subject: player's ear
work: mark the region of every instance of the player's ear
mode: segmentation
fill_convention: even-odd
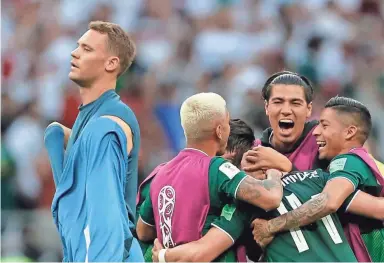
[[[221,141],[223,137],[223,128],[221,124],[219,124],[216,128],[216,135]]]
[[[114,72],[112,71],[118,70],[119,66],[120,66],[120,62],[118,57],[114,56],[112,57],[111,57],[106,61],[105,66],[105,70],[109,72]]]
[[[312,102],[310,102],[307,107],[308,110],[307,114],[307,118],[309,118],[312,114],[312,109],[313,105]]]
[[[266,116],[269,116],[268,107],[268,101],[266,100],[264,100],[264,104]]]
[[[355,137],[358,131],[357,127],[355,125],[351,125],[349,126],[345,129],[344,134],[346,140],[350,140],[354,137]]]

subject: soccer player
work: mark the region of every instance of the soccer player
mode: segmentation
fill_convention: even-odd
[[[121,101],[115,90],[116,80],[131,64],[135,55],[135,44],[119,25],[106,22],[95,21],[89,24],[89,29],[78,41],[78,46],[71,54],[72,58],[69,78],[79,86],[82,103],[80,111],[72,130],[58,123],[54,123],[49,126],[45,138],[52,165],[56,190],[52,206],[53,217],[63,244],[64,261],[144,261],[139,244],[130,231],[134,230],[135,200],[137,185],[138,154],[140,145],[140,132],[137,120],[131,109]],[[63,139],[54,132],[50,134],[54,127],[62,129]],[[59,144],[52,143],[52,138],[61,138]]]
[[[255,139],[254,133],[251,127],[244,122],[243,120],[239,119],[230,119],[230,133],[227,144],[226,151],[222,157],[230,162],[237,167],[240,168],[240,164],[244,153],[248,151],[252,146]]]
[[[296,229],[277,235],[266,249],[266,255],[265,260],[275,262],[290,262],[294,261],[299,262],[307,261],[318,262],[322,261],[335,262],[340,262],[357,261],[345,237],[339,218],[336,214],[332,214],[303,229]],[[284,213],[320,193],[328,180],[329,174],[319,169],[315,170],[302,172],[292,172],[285,175],[282,179],[284,190],[284,197],[278,209],[271,212],[267,215],[263,211],[250,207],[246,207],[242,210],[237,210],[232,214],[231,223],[240,225],[249,223],[252,216],[274,216]],[[198,254],[197,261],[202,258],[213,258],[221,252],[215,249],[217,243],[223,243],[226,238],[225,234],[212,232],[209,230],[207,234],[197,241],[171,248],[163,250],[164,257],[165,261],[171,262],[178,261],[195,261]],[[348,211],[354,213],[369,213],[369,216],[377,217],[384,216],[383,210],[381,212],[370,209],[375,205],[379,208],[384,206],[384,200],[367,194],[363,192],[358,192],[355,198],[351,202],[348,207]],[[259,261],[253,252],[258,250],[256,243],[252,240],[247,240],[246,244],[248,257],[254,261]],[[154,255],[154,261],[159,261],[159,252],[163,248],[159,242],[155,240]],[[246,215],[245,211],[252,211],[253,215]],[[372,205],[369,207],[362,205],[368,202]],[[270,242],[273,237],[268,237]],[[250,231],[246,229],[245,232]]]
[[[228,216],[229,220],[223,221],[223,225],[218,225],[216,219],[220,219],[223,207],[231,203],[234,198],[245,201],[266,210],[275,209],[279,204],[282,196],[281,173],[276,170],[267,170],[267,180],[257,180],[247,175],[229,162],[216,155],[224,155],[230,131],[229,122],[229,114],[226,108],[226,101],[220,96],[213,93],[200,93],[190,97],[182,104],[180,112],[182,125],[188,146],[173,159],[159,169],[151,184],[149,193],[140,210],[140,217],[136,228],[139,239],[143,241],[154,240],[157,236],[167,248],[200,239],[213,225],[215,232],[223,232],[227,236],[224,243],[215,248],[221,251],[221,258],[216,260],[233,261],[235,258],[226,258],[228,252],[234,254],[234,250],[222,250],[223,246],[230,247],[242,232],[244,225],[237,225],[229,224],[232,228],[227,227],[231,215],[235,209],[234,207],[224,211],[224,216]],[[210,260],[215,258],[202,258],[201,261]]]
[[[271,127],[265,130],[260,139],[256,140],[255,144],[260,146],[246,153],[243,158],[242,168],[247,172],[255,172],[272,168],[287,172],[297,170],[302,171],[320,168],[325,170],[330,162],[318,160],[318,148],[315,137],[311,134],[318,124],[316,120],[307,122],[307,119],[311,116],[313,95],[313,88],[310,82],[307,78],[296,73],[286,71],[282,71],[274,74],[267,80],[262,90],[262,95],[265,102],[265,111],[270,123]]]
[[[226,151],[222,157],[230,162],[239,168],[242,157],[245,152],[251,148],[255,139],[254,133],[251,127],[248,126],[245,122],[240,119],[231,119],[229,124],[230,126],[230,132],[226,149]],[[149,192],[151,182],[153,178],[159,170],[164,164],[160,164],[143,182],[139,187],[139,190],[137,198],[136,214],[136,218],[139,219],[139,214],[140,208],[145,199]],[[140,245],[146,262],[152,262],[152,254],[153,242],[144,242],[139,240]]]
[[[383,190],[384,180],[376,164],[362,147],[369,135],[371,128],[371,116],[367,108],[358,101],[343,97],[334,97],[328,101],[321,115],[320,124],[313,132],[319,145],[319,157],[323,159],[332,160],[329,169],[330,177],[322,193],[301,206],[296,204],[297,209],[269,221],[256,220],[254,224],[255,228],[254,237],[259,243],[264,243],[262,238],[269,238],[279,232],[307,225],[338,210],[355,190],[363,191],[377,195],[383,196]],[[384,207],[372,201],[364,204],[369,213],[360,213],[366,217],[371,213],[378,213],[377,220],[369,220],[364,217],[346,215],[341,218],[346,227],[346,233],[351,245],[358,260],[366,262],[372,261],[379,262],[384,262],[384,236],[383,219]]]

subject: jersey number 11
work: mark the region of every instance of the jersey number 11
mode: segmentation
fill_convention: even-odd
[[[329,215],[321,219],[326,229],[334,243],[337,244],[342,243],[342,240],[333,221],[332,217]],[[298,249],[299,253],[303,252],[309,249],[309,247],[300,228],[296,228],[290,230],[291,235]],[[288,202],[293,209],[297,209],[302,204],[295,194],[291,193],[293,194],[284,197]],[[277,210],[281,215],[287,213],[288,211],[282,202]],[[318,195],[314,195],[312,198],[316,197]]]

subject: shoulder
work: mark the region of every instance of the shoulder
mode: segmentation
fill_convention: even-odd
[[[122,145],[126,144],[126,139],[124,129],[114,120],[110,118],[100,117],[91,120],[85,127],[82,132],[81,136],[83,143],[89,144],[93,144],[95,147],[106,140],[111,141],[115,141]]]
[[[241,172],[237,167],[225,159],[221,157],[215,157],[211,160],[210,169],[210,174],[220,174],[224,175],[230,179],[231,179],[240,172]]]
[[[337,156],[330,162],[329,171],[331,174],[335,172],[340,170],[349,171],[358,171],[362,169],[369,169],[367,165],[361,158],[356,155],[352,153],[348,153],[346,154],[342,154]]]

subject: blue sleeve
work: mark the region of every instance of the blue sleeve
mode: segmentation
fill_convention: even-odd
[[[88,162],[86,187],[87,225],[84,232],[87,249],[86,254],[86,259],[90,262],[94,261],[113,262],[121,262],[128,256],[125,248],[126,242],[132,241],[132,235],[129,230],[128,225],[127,213],[124,200],[124,186],[123,181],[125,177],[126,169],[126,165],[122,147],[115,133],[107,133],[100,139],[96,130],[95,136],[91,136],[92,139],[87,141],[86,153]]]
[[[44,138],[44,142],[48,155],[51,165],[55,186],[57,186],[63,171],[64,153],[64,131],[59,125],[55,124],[47,127],[45,131]]]

